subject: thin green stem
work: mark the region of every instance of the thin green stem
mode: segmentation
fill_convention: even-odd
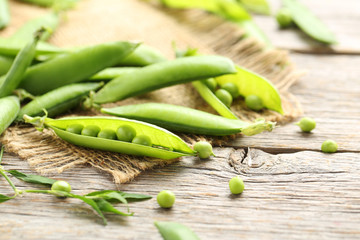
[[[12,188],[14,191],[16,196],[19,192],[13,183],[5,173],[3,169],[0,169],[0,174],[5,178]]]
[[[54,194],[53,191],[49,190],[35,190],[32,189],[28,190],[23,190],[23,192],[30,193],[37,193],[50,194]]]
[[[4,145],[1,146],[0,155],[0,165],[2,163],[2,159],[4,150]]]
[[[6,174],[5,171],[1,165],[0,167],[0,173],[6,180],[10,185],[14,191],[15,192],[15,196],[14,194],[13,198],[17,196],[19,192],[13,183],[10,179]],[[2,146],[0,152],[0,165],[2,160],[4,150],[4,146]]]

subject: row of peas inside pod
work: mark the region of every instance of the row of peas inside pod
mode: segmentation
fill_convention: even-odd
[[[231,82],[228,82],[221,85],[219,85],[215,78],[208,78],[210,79],[203,80],[203,81],[210,90],[215,93],[215,96],[229,108],[230,108],[235,99],[237,99],[241,97],[237,85]],[[259,111],[263,109],[264,105],[261,99],[256,95],[252,95],[245,96],[245,103],[248,108],[255,111]]]

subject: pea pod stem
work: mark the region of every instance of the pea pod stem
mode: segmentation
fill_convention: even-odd
[[[97,103],[103,103],[112,102],[135,96],[161,88],[177,84],[189,82],[199,79],[217,76],[224,74],[235,72],[234,65],[230,59],[218,56],[193,56],[191,57],[181,58],[169,61],[162,62],[144,67],[136,72],[125,73],[109,82],[95,95],[94,100]]]

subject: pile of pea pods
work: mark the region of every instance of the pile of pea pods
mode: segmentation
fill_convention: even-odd
[[[140,156],[145,156],[163,159],[171,159],[189,155],[210,156],[201,152],[192,148],[173,132],[177,132],[216,136],[222,136],[240,133],[247,135],[254,135],[266,130],[271,131],[276,124],[262,119],[250,123],[239,120],[230,109],[232,100],[240,95],[237,85],[230,82],[220,86],[216,81],[218,77],[236,74],[239,70],[229,58],[214,55],[184,54],[170,61],[158,50],[146,45],[135,42],[125,41],[105,42],[97,45],[68,48],[60,48],[46,42],[60,23],[60,13],[53,11],[22,25],[10,38],[0,38],[0,135],[14,122],[34,124],[37,129],[50,128],[62,139],[79,146]],[[201,95],[221,115],[216,115],[187,107],[157,103],[150,103],[110,108],[101,108],[101,104],[119,101],[165,87],[191,82]],[[81,117],[71,117],[56,118],[60,115],[81,105],[96,109],[111,116]],[[258,106],[255,110],[259,112],[264,106],[258,96]],[[250,100],[249,109],[253,105]]]

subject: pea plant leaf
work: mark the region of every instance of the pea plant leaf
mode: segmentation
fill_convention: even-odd
[[[299,28],[303,30],[309,36],[316,40],[327,44],[331,44],[336,43],[336,38],[335,36],[322,21],[315,16],[308,8],[296,0],[283,0],[284,5],[290,12],[292,16],[293,20]]]
[[[127,204],[129,200],[130,201],[134,202],[135,201],[139,201],[151,199],[152,197],[148,195],[139,194],[131,193],[126,193],[121,191],[109,190],[102,190],[104,191],[100,191],[92,192],[84,196],[98,197],[106,200],[112,202],[120,202],[124,204]]]
[[[128,193],[122,192],[123,197],[127,199],[128,202],[132,202],[148,200],[152,198],[152,196],[142,194]]]
[[[0,194],[0,203],[7,201],[11,199],[13,198],[5,195]]]
[[[29,183],[33,183],[47,185],[52,185],[57,180],[44,177],[39,175],[35,175],[22,173],[16,170],[8,170],[7,172],[11,174],[13,176],[21,180]]]
[[[245,97],[249,95],[256,95],[261,98],[263,102],[265,107],[269,109],[283,114],[283,111],[281,103],[281,99],[277,89],[271,82],[263,77],[244,68],[237,66],[237,74],[232,74],[224,75],[216,78],[217,82],[222,85],[228,82],[231,82],[237,85],[239,90],[240,95]]]
[[[82,196],[68,193],[67,196],[68,197],[76,198],[81,200],[93,208],[98,214],[102,219],[105,226],[106,224],[107,226],[107,221],[101,210],[96,202],[92,199],[85,197],[87,196]]]
[[[122,212],[117,209],[109,202],[104,199],[100,199],[102,198],[94,200],[94,201],[97,205],[99,209],[103,212],[111,212],[119,215],[126,216],[131,216],[135,213],[126,213]]]

